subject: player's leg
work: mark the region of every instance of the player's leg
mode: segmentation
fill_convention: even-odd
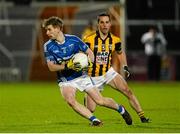
[[[87,108],[93,113],[94,112],[96,108],[96,104],[92,98],[87,94],[84,99],[84,103]]]
[[[126,82],[122,77],[123,76],[117,75],[113,80],[108,83],[110,85],[114,88],[123,93],[129,100],[131,105],[135,110],[135,111],[139,112],[143,110],[142,109],[136,97],[133,93],[128,86]]]
[[[93,113],[95,110],[97,105],[93,99],[87,94],[86,94],[84,98],[84,104],[86,107],[87,108]],[[100,121],[96,121],[91,124],[95,123],[95,126],[101,125],[101,122]]]
[[[122,92],[129,100],[132,107],[138,112],[142,111],[142,109],[137,99],[128,86],[127,83],[121,75],[116,72],[113,68],[110,68],[106,74],[105,75],[106,83],[110,85],[115,89],[118,91]]]
[[[126,111],[124,107],[115,102],[112,98],[104,97],[103,97],[99,91],[96,90],[98,89],[93,89],[86,91],[89,96],[99,105],[107,107],[113,109],[117,111],[121,114],[128,125],[131,125],[132,123],[132,119],[128,112]]]
[[[96,108],[96,104],[92,98],[87,94],[84,98],[84,105],[92,112],[94,112]],[[91,79],[96,87],[98,87],[98,92],[104,91],[103,90],[103,85],[105,81],[104,77],[102,76],[98,77],[100,76],[96,77],[91,77]]]
[[[142,122],[148,122],[149,120],[150,119],[146,119],[144,115],[144,113],[138,100],[134,94],[129,87],[127,83],[124,79],[119,73],[118,76],[117,74],[115,78],[108,83],[110,85],[117,90],[124,94],[128,99],[130,103],[130,104],[132,107],[138,114]]]
[[[87,108],[76,101],[75,97],[76,89],[73,88],[69,86],[63,86],[65,87],[61,87],[61,93],[65,100],[73,109],[75,111],[82,116],[88,119],[93,123],[91,124],[96,126],[99,125],[99,121],[101,124],[100,120],[99,120],[94,116],[93,115]]]

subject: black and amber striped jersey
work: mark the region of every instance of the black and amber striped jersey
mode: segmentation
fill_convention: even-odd
[[[106,73],[111,66],[112,53],[115,49],[116,50],[120,52],[121,52],[121,40],[120,38],[116,36],[111,33],[110,32],[105,40],[103,40],[101,39],[98,31],[94,32],[82,40],[90,47],[90,49],[94,52],[95,60],[94,58],[94,63],[92,68],[90,68],[88,72],[90,76],[100,76]]]

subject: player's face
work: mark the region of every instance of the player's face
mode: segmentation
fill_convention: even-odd
[[[46,32],[47,36],[51,39],[57,39],[59,35],[60,29],[59,27],[53,27],[52,25],[48,25],[46,28]]]
[[[99,16],[98,28],[104,35],[108,34],[109,30],[110,30],[111,24],[110,20],[108,16],[101,16],[100,18]]]

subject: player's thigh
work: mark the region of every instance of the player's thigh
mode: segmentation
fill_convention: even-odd
[[[61,93],[64,98],[66,101],[71,101],[69,100],[75,99],[75,97],[76,89],[72,87],[68,86],[62,86],[61,89]]]
[[[112,88],[114,85],[114,88],[118,91],[119,91],[125,95],[126,96],[130,98],[133,94],[131,90],[128,86],[126,81],[124,80],[125,79],[120,76],[116,76],[115,80],[114,78],[113,81],[111,81]]]
[[[118,90],[122,90],[120,91],[128,89],[128,87],[127,83],[124,79],[119,73],[118,75],[115,76],[117,77],[113,77],[115,78],[108,83],[108,84],[114,88]]]
[[[92,80],[94,84],[100,92],[101,91],[103,90],[103,86],[106,81],[105,82],[105,77],[103,76],[98,76],[96,77],[91,77]]]
[[[92,99],[97,103],[101,103],[101,102],[103,98],[103,97],[99,91],[95,88],[92,89],[87,91],[87,93],[91,98]]]

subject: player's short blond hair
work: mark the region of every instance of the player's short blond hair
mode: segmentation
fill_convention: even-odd
[[[45,28],[49,25],[52,25],[54,27],[58,27],[56,26],[60,27],[61,30],[63,26],[63,22],[62,19],[56,16],[51,16],[53,17],[49,17],[49,18],[44,20],[42,24],[42,27]]]

